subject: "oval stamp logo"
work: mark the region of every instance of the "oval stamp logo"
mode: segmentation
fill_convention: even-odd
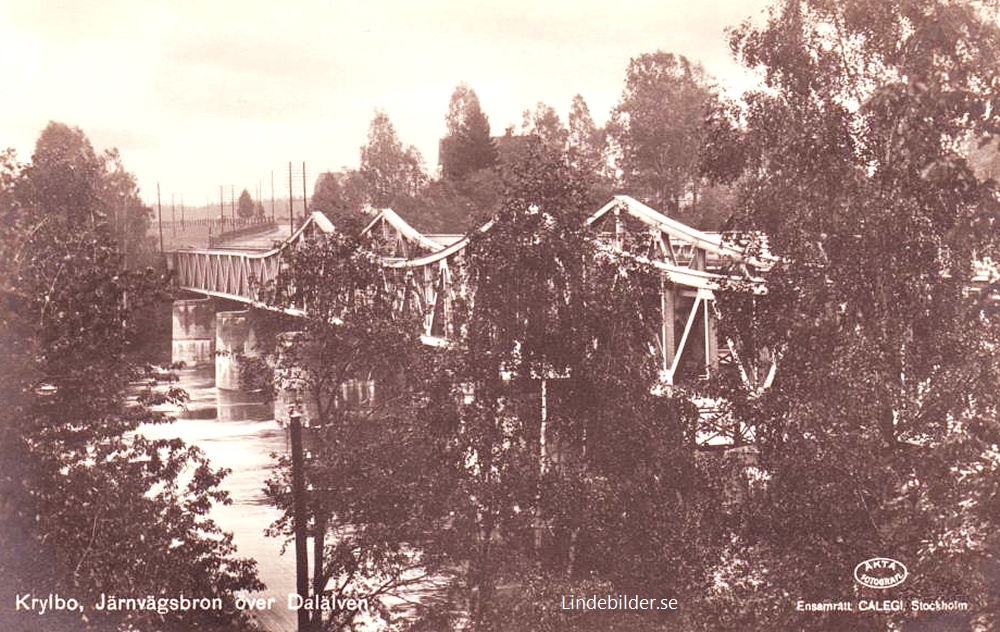
[[[862,562],[854,568],[854,578],[860,584],[868,588],[883,589],[897,586],[904,582],[908,575],[908,571],[905,565],[898,561],[890,558],[877,557]]]

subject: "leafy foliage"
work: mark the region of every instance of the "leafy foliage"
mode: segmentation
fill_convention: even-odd
[[[135,177],[125,170],[115,148],[98,155],[81,129],[52,121],[43,131],[38,139],[31,163],[22,166],[23,176],[9,181],[10,195],[16,195],[20,207],[47,209],[73,224],[90,227],[106,224],[119,246],[127,267],[151,265],[154,254],[153,244],[147,233],[152,217],[152,209],[142,204]]]
[[[363,227],[364,217],[362,213],[365,202],[365,183],[359,172],[351,170],[345,173],[323,172],[317,179],[309,206],[311,210],[322,212],[344,233],[351,234],[359,232]]]
[[[712,551],[718,549],[724,521],[718,501],[719,482],[713,478],[711,463],[696,460],[693,438],[698,411],[682,397],[653,394],[656,372],[648,347],[659,304],[657,275],[641,264],[602,251],[583,226],[589,194],[569,164],[539,155],[524,165],[494,227],[470,244],[469,264],[472,289],[466,374],[475,380],[476,405],[486,410],[463,418],[468,432],[478,428],[477,451],[484,441],[501,454],[519,445],[522,453],[503,462],[521,463],[521,469],[494,484],[522,514],[532,511],[532,522],[519,524],[512,509],[477,507],[477,515],[496,514],[504,556],[521,547],[522,565],[493,564],[498,581],[511,582],[537,563],[550,582],[562,577],[601,577],[619,589],[658,592],[675,590],[693,600],[707,584]],[[488,630],[504,607],[482,610],[480,623]],[[519,424],[508,438],[512,415]],[[540,400],[539,388],[545,388],[545,403]],[[494,497],[477,491],[475,498]]]
[[[490,128],[488,120],[481,110],[478,96],[467,84],[461,83],[456,88],[451,97],[446,117],[447,133],[441,143],[440,160],[443,178],[447,180],[459,180],[479,170],[491,167],[496,163],[497,155],[490,136]]]
[[[338,233],[323,239],[304,243],[289,252],[282,273],[269,291],[273,301],[307,307],[307,316],[289,324],[278,318],[269,324],[276,333],[293,326],[296,333],[280,335],[271,364],[275,373],[264,375],[302,409],[308,421],[307,446],[313,457],[307,461],[305,474],[312,491],[308,499],[309,531],[316,544],[311,594],[368,597],[373,603],[415,581],[434,567],[434,561],[416,547],[443,508],[433,505],[437,469],[430,449],[436,440],[433,428],[411,422],[420,406],[412,383],[434,372],[422,365],[426,353],[415,334],[421,329],[413,319],[395,315],[396,296],[388,289],[380,261],[358,238]],[[269,482],[267,493],[285,513],[271,532],[290,536],[294,525],[290,494],[291,460],[281,458],[279,474]],[[357,612],[330,612],[322,624],[329,629],[351,629]],[[319,625],[322,613],[314,613],[313,625]],[[372,395],[371,383],[379,384]]]
[[[523,114],[522,128],[524,133],[536,137],[545,147],[555,151],[562,151],[568,140],[568,131],[563,125],[555,109],[543,103],[538,103],[533,111],[527,109]]]
[[[130,385],[149,382],[152,376],[127,358],[137,311],[163,294],[162,280],[154,270],[128,270],[102,198],[109,191],[134,183],[115,156],[110,172],[95,157],[81,131],[52,123],[42,134],[31,166],[16,166],[10,153],[3,170],[0,215],[0,275],[4,280],[0,318],[4,355],[0,369],[0,498],[2,588],[9,605],[14,592],[60,593],[94,604],[102,594],[231,598],[234,590],[259,588],[253,562],[234,558],[232,541],[206,516],[212,502],[227,502],[218,485],[225,472],[212,470],[201,452],[178,441],[150,441],[131,433],[141,424],[169,421],[151,406],[184,400],[178,389],[135,396]],[[193,626],[225,627],[236,619],[223,611],[97,613],[90,608],[85,615],[103,629],[130,625],[153,629],[189,629]],[[45,620],[54,628],[81,629],[86,622],[75,612]],[[8,606],[0,612],[6,629],[21,629],[29,624]]]
[[[458,181],[442,179],[428,183],[416,197],[403,203],[394,209],[400,212],[411,225],[427,233],[464,233],[479,227],[495,214],[499,207],[503,186],[500,174],[494,169],[482,169]]]
[[[855,594],[850,568],[866,558],[885,556],[904,561],[912,574],[900,596],[939,595],[971,602],[975,611],[958,617],[965,624],[995,625],[997,556],[997,418],[997,322],[981,295],[969,291],[977,259],[997,256],[993,226],[998,210],[995,182],[978,180],[960,151],[967,140],[996,132],[998,95],[995,59],[1000,33],[978,3],[898,1],[873,5],[861,2],[788,2],[760,30],[746,25],[734,32],[732,44],[746,65],[764,68],[769,88],[746,95],[740,122],[722,134],[736,163],[722,164],[723,172],[741,171],[739,228],[763,231],[779,260],[769,275],[767,298],[736,297],[723,304],[730,336],[778,351],[781,369],[772,389],[759,398],[734,396],[755,432],[766,478],[747,506],[742,559],[755,561],[741,580],[770,599],[851,599]],[[843,619],[775,610],[744,613],[745,620],[778,628],[843,625]],[[914,614],[850,619],[856,629],[878,629]],[[924,625],[946,625],[927,614],[918,617]]]
[[[653,393],[657,370],[647,347],[659,307],[659,279],[651,268],[601,251],[584,226],[591,191],[564,155],[536,145],[527,159],[512,166],[502,208],[490,231],[474,234],[465,254],[468,292],[453,305],[462,335],[447,349],[428,351],[413,335],[421,327],[396,307],[400,278],[392,278],[357,240],[338,234],[290,252],[274,292],[284,303],[307,307],[309,313],[278,351],[278,384],[296,386],[311,420],[310,515],[312,534],[323,542],[321,564],[314,568],[313,592],[327,590],[337,595],[387,594],[433,579],[449,586],[424,608],[423,625],[444,627],[464,618],[479,630],[509,629],[512,611],[524,617],[519,624],[544,629],[574,629],[580,619],[553,616],[549,595],[570,585],[583,590],[592,585],[695,599],[710,581],[711,562],[726,544],[716,463],[697,458],[693,440],[698,411],[681,397]],[[268,492],[285,513],[274,532],[291,533],[288,461]],[[636,617],[626,620],[644,630],[670,624],[666,619]],[[334,628],[357,623],[341,612],[324,623]]]
[[[643,199],[653,207],[674,214],[691,224],[704,224],[699,216],[699,197],[701,190],[700,157],[707,133],[704,121],[715,98],[703,69],[683,56],[658,51],[641,55],[630,61],[627,71],[624,91],[608,125],[608,133],[617,151],[617,165],[621,172],[622,186],[632,194]]]
[[[359,172],[366,185],[367,200],[374,206],[378,208],[393,206],[399,200],[415,194],[423,184],[426,178],[422,169],[422,158],[417,150],[410,145],[404,149],[391,122],[385,112],[377,111],[370,125],[367,144],[361,148],[361,160]]]
[[[571,166],[580,173],[583,180],[591,183],[592,197],[598,205],[610,197],[612,180],[606,158],[607,148],[607,131],[596,126],[586,102],[580,94],[573,97],[567,121],[568,132],[567,141],[567,158]]]

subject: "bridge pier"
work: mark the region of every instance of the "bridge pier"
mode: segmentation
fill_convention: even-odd
[[[176,363],[183,363],[188,366],[203,366],[213,364],[215,352],[215,310],[212,299],[177,300],[173,302],[172,315],[172,347],[171,362]]]
[[[221,390],[240,391],[240,377],[239,356],[256,356],[256,338],[252,325],[249,311],[227,311],[215,314],[215,375],[217,388]]]

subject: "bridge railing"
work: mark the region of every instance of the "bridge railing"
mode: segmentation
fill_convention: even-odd
[[[271,252],[258,254],[207,250],[193,250],[172,252],[172,267],[176,284],[181,288],[241,302],[257,303],[262,299],[259,293],[261,287],[276,278],[280,268],[280,252]]]
[[[278,226],[278,223],[268,218],[261,218],[257,221],[253,221],[245,223],[234,224],[226,230],[215,233],[209,232],[209,248],[213,248],[221,245],[228,241],[273,230]]]
[[[285,242],[267,252],[246,252],[234,248],[190,249],[171,251],[168,261],[175,283],[179,288],[203,294],[250,304],[259,304],[263,298],[260,294],[261,289],[276,278],[280,270],[282,252],[297,243],[305,236],[315,232],[330,233],[335,229],[332,224],[322,213],[313,213]]]

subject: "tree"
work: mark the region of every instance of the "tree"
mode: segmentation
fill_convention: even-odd
[[[612,191],[612,179],[609,174],[607,161],[605,156],[607,143],[605,130],[596,126],[585,101],[578,93],[573,99],[567,121],[568,132],[567,141],[567,158],[571,166],[580,173],[583,179],[591,183],[595,207],[609,198]]]
[[[445,349],[422,348],[416,335],[422,328],[398,298],[413,296],[406,271],[385,270],[373,252],[340,233],[303,243],[291,253],[273,290],[284,304],[309,305],[307,318],[283,325],[298,328],[263,366],[278,366],[275,384],[294,387],[310,420],[309,529],[323,552],[314,556],[312,594],[326,588],[341,597],[364,594],[379,597],[430,579],[443,586],[424,603],[423,626],[443,630],[465,617],[476,630],[508,629],[512,625],[544,629],[603,629],[613,620],[552,617],[550,598],[560,591],[665,591],[693,600],[711,584],[711,563],[720,551],[724,521],[712,469],[697,459],[693,441],[697,412],[683,397],[655,392],[656,366],[650,351],[648,324],[660,308],[658,273],[647,264],[599,250],[583,223],[589,208],[588,187],[565,160],[538,147],[511,168],[500,213],[490,231],[474,234],[456,274],[467,278],[463,300],[454,301],[451,315],[462,334]],[[288,536],[292,523],[287,460],[268,492],[285,514],[274,530]],[[671,621],[639,616],[625,619],[631,629],[657,629]],[[322,615],[328,629],[352,625],[350,612]]]
[[[480,629],[503,629],[507,611],[533,618],[519,624],[540,627],[549,604],[532,601],[549,591],[588,587],[588,579],[615,591],[675,591],[692,600],[711,583],[707,561],[718,551],[723,532],[717,482],[695,457],[694,430],[698,412],[680,395],[655,394],[656,366],[648,347],[649,324],[659,306],[659,277],[645,264],[601,250],[585,227],[590,188],[564,160],[556,160],[540,148],[513,169],[500,214],[491,230],[474,236],[467,251],[471,309],[466,316],[468,335],[462,342],[462,368],[456,371],[474,397],[459,413],[458,454],[477,454],[480,461],[460,463],[462,484],[451,504],[465,522],[451,536],[469,569],[465,579],[471,619]],[[525,593],[504,597],[496,588],[515,583]],[[550,629],[575,629],[573,622],[564,621]],[[657,625],[655,616],[641,625]]]
[[[658,209],[684,216],[686,206],[696,205],[700,186],[699,157],[705,134],[704,121],[713,98],[703,68],[684,57],[658,51],[641,55],[631,60],[627,69],[625,87],[620,101],[613,112],[607,130],[616,147],[623,187]]]
[[[404,149],[391,122],[385,112],[377,111],[370,125],[367,144],[361,148],[361,162],[359,171],[366,185],[368,200],[376,207],[389,207],[401,200],[414,196],[427,179],[422,168],[422,158],[416,148],[409,146]]]
[[[360,232],[366,219],[363,213],[365,185],[357,171],[353,170],[339,173],[327,172],[321,174],[317,180],[309,208],[326,214],[341,231],[350,234]]]
[[[426,233],[464,233],[477,228],[488,221],[497,212],[502,192],[501,176],[493,169],[484,169],[469,175],[460,181],[440,180],[429,183],[415,199],[406,202],[397,209],[411,225]]]
[[[237,209],[238,216],[243,219],[248,219],[254,216],[254,202],[247,189],[244,189],[238,198]]]
[[[555,109],[543,103],[538,103],[533,111],[527,109],[523,114],[522,128],[524,133],[535,137],[546,147],[557,153],[564,151],[568,137],[568,131],[563,125]]]
[[[307,418],[310,458],[305,465],[305,478],[311,490],[306,506],[309,534],[314,540],[310,595],[367,598],[376,614],[389,615],[380,599],[413,583],[435,567],[435,562],[420,550],[419,544],[443,513],[433,502],[439,469],[429,447],[434,444],[433,428],[414,420],[420,417],[413,383],[434,373],[420,364],[427,352],[419,342],[420,325],[412,318],[395,313],[396,294],[388,287],[379,258],[358,237],[338,232],[288,250],[282,272],[269,290],[272,304],[308,305],[308,314],[291,322],[263,313],[259,315],[275,332],[295,328],[294,334],[285,334],[266,361],[256,363],[256,379],[288,393]],[[267,494],[284,513],[271,533],[291,536],[295,520],[290,488],[292,460],[282,457],[277,475],[268,481]],[[345,611],[311,613],[312,629],[352,629],[357,612]]]
[[[45,209],[50,213],[58,213],[77,223],[89,222],[92,227],[103,218],[103,210],[99,203],[99,184],[103,167],[90,142],[79,128],[73,128],[61,123],[50,122],[42,132],[37,140],[31,164],[25,166],[25,175],[19,195],[24,203]]]
[[[576,95],[571,104],[567,127],[563,125],[556,111],[550,106],[540,103],[531,111],[524,111],[522,127],[523,134],[538,142],[551,159],[565,162],[575,173],[575,177],[586,184],[589,191],[590,208],[596,209],[608,200],[613,191],[612,182],[605,159],[606,134],[604,130],[597,128],[590,114],[588,106],[581,95]],[[513,158],[513,162],[522,162],[526,156],[522,155]]]
[[[134,176],[124,168],[117,149],[105,150],[101,156],[103,164],[97,186],[98,208],[103,210],[116,243],[120,244],[125,267],[141,267],[162,265],[157,247],[149,231],[153,216],[152,208],[142,202],[138,185]]]
[[[735,295],[721,304],[728,335],[779,354],[779,372],[772,387],[758,398],[730,385],[737,408],[758,439],[761,474],[746,507],[745,526],[734,545],[726,571],[729,604],[743,603],[725,627],[886,629],[956,629],[997,626],[998,460],[997,322],[989,297],[972,290],[972,274],[980,257],[996,257],[995,223],[999,209],[995,183],[975,177],[962,150],[968,139],[988,138],[997,129],[1000,94],[995,57],[1000,46],[995,14],[977,3],[900,1],[880,4],[791,0],[775,10],[764,27],[745,25],[733,33],[733,47],[747,66],[764,68],[767,88],[749,93],[725,132],[731,161],[722,171],[741,173],[737,228],[764,232],[777,261],[769,274],[767,298]],[[901,560],[911,572],[903,588],[881,593],[889,598],[948,595],[971,604],[965,613],[895,613],[864,617],[849,613],[804,613],[764,606],[781,599],[854,600],[859,592],[850,572],[860,561],[879,556]]]
[[[98,155],[81,129],[52,121],[42,132],[37,141],[31,163],[24,165],[24,176],[10,186],[17,188],[17,196],[23,205],[46,209],[50,213],[58,213],[69,221],[94,227],[105,222],[109,223],[116,240],[120,245],[129,266],[152,264],[155,250],[147,234],[153,211],[141,202],[134,177],[123,168],[118,153],[113,149]]]
[[[446,119],[447,133],[441,142],[440,159],[443,178],[447,180],[459,180],[476,171],[494,166],[497,159],[496,150],[491,140],[489,122],[482,110],[476,93],[465,83],[460,83],[452,94]]]
[[[338,182],[337,174],[330,172],[323,172],[317,179],[309,206],[312,210],[322,212],[331,217],[340,211],[341,199],[341,188]]]
[[[153,269],[127,270],[107,212],[100,204],[102,187],[109,176],[80,131],[54,122],[42,133],[32,165],[17,165],[8,153],[0,173],[0,279],[0,345],[5,351],[0,367],[0,526],[0,588],[8,605],[15,594],[52,592],[93,605],[101,595],[218,597],[231,606],[233,591],[260,588],[252,561],[235,559],[233,542],[206,515],[213,502],[227,502],[218,486],[225,472],[213,470],[201,452],[176,440],[147,440],[133,432],[142,424],[169,421],[152,406],[183,401],[184,394],[176,389],[130,394],[130,385],[152,377],[126,354],[135,335],[136,311],[163,293],[162,279]],[[195,627],[241,625],[240,617],[224,610],[98,612],[89,607],[85,612],[58,612],[45,619],[46,629],[137,627],[180,630]],[[0,609],[4,629],[32,629],[38,626],[38,614]]]

